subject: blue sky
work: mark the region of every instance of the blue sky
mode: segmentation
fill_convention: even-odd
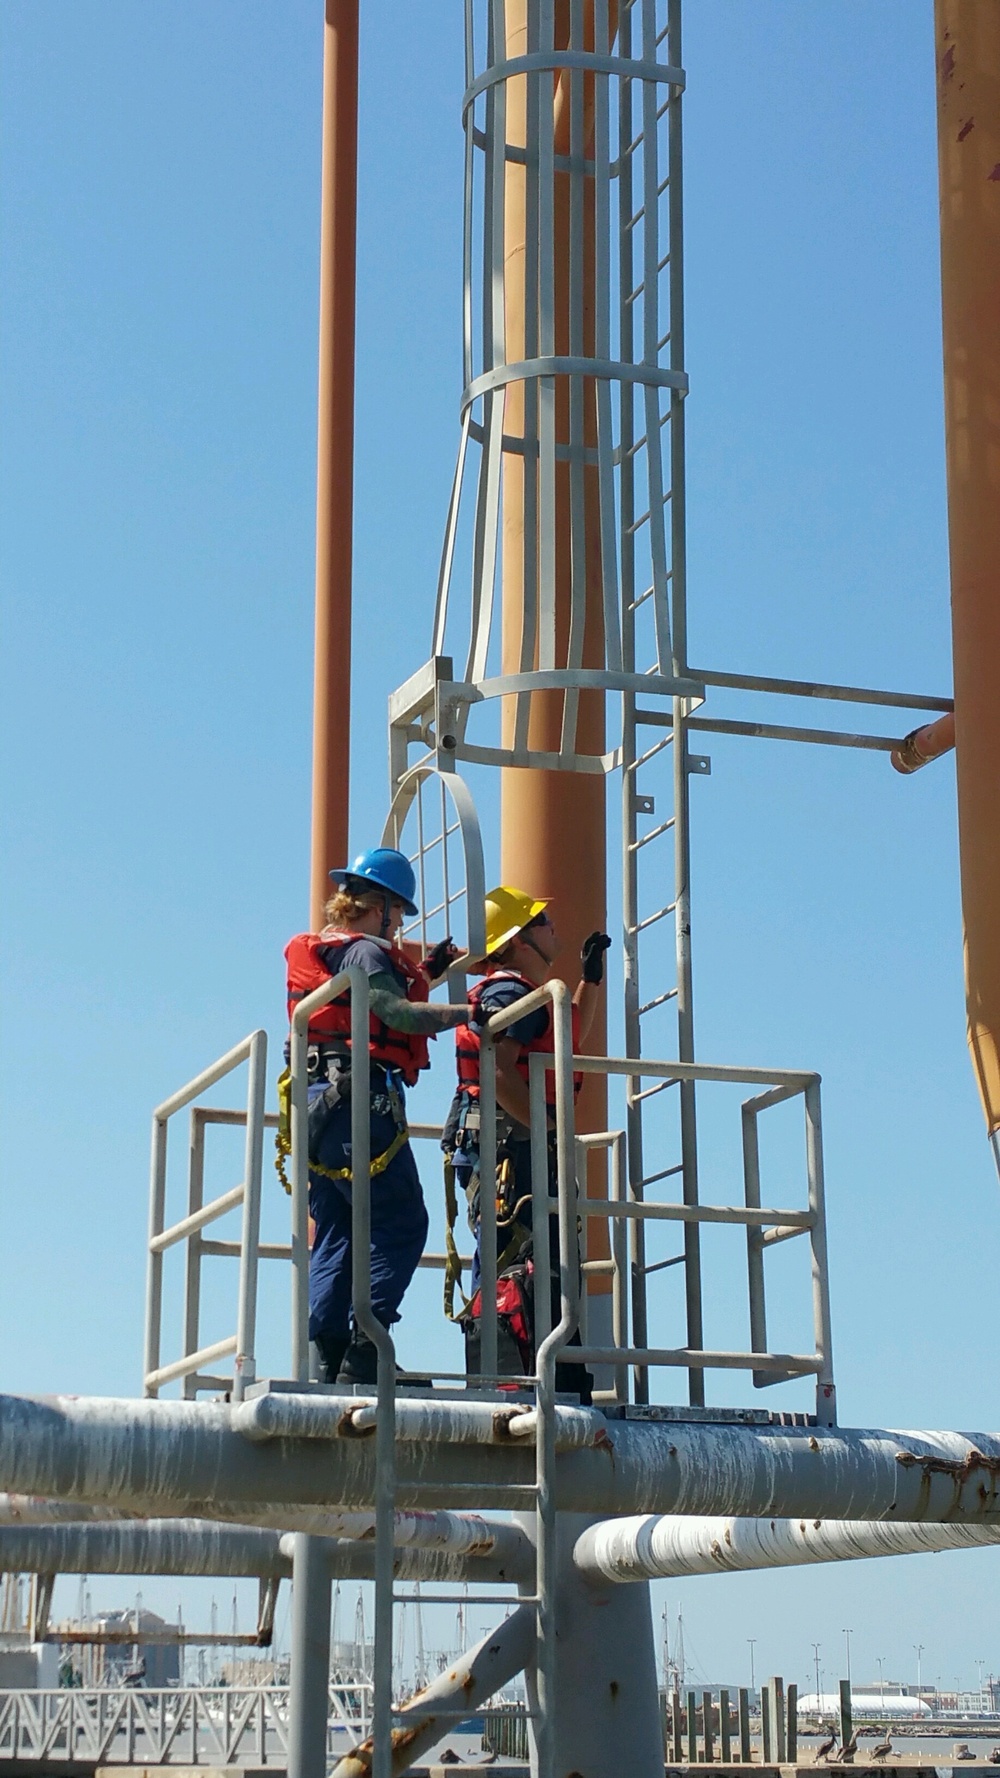
[[[281,947],[307,911],[321,10],[315,4],[142,7],[99,0],[82,12],[6,1],[2,14],[4,664],[2,1378],[9,1390],[134,1393],[140,1366],[149,1109],[254,1026],[282,1036]],[[685,34],[691,657],[696,665],[947,694],[950,666],[940,358],[931,0],[688,0]],[[835,1343],[842,1419],[854,1424],[988,1428],[997,1424],[993,1328],[1000,1203],[965,1049],[953,762],[901,781],[882,756],[711,738],[712,778],[693,783],[697,1046],[705,1059],[819,1068],[824,1082]],[[363,0],[352,837],[359,847],[380,829],[386,804],[385,698],[428,654],[437,559],[458,434],[462,34],[457,0],[425,8]],[[925,1642],[924,1675],[973,1679],[978,1655],[1000,1670],[996,1556],[991,1552],[673,1586],[705,1675],[746,1679],[751,1634],[758,1667],[806,1680],[815,1638],[832,1668],[851,1625],[854,1673],[913,1674],[912,1642]],[[415,1290],[404,1336],[439,1362],[450,1349],[432,1283]],[[285,1282],[272,1279],[262,1305],[262,1363],[280,1371],[286,1335]],[[415,1115],[438,1112],[450,1072],[445,1052]],[[222,1273],[210,1307],[225,1332],[233,1281]],[[268,1225],[280,1231],[285,1202],[269,1182]],[[437,1164],[428,1153],[424,1184],[438,1214]],[[220,1188],[239,1161],[219,1146]],[[790,706],[787,719],[817,720],[818,706]],[[833,727],[868,720],[834,707]]]

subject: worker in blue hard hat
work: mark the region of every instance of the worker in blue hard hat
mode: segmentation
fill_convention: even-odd
[[[328,923],[321,932],[297,934],[286,947],[289,1018],[299,1001],[340,971],[353,966],[364,970],[370,981],[371,1284],[373,1312],[386,1328],[398,1319],[400,1305],[423,1250],[428,1230],[427,1212],[406,1126],[405,1092],[429,1065],[428,1039],[469,1019],[469,1005],[428,1004],[428,986],[444,974],[457,952],[447,939],[416,964],[398,942],[404,917],[416,914],[414,872],[406,856],[391,848],[381,847],[362,853],[350,867],[330,871],[335,889],[326,909]],[[320,1358],[321,1381],[367,1384],[376,1382],[376,1348],[353,1324],[351,1305],[351,1212],[350,1001],[346,995],[330,1002],[308,1021],[310,1206],[315,1228],[310,1264],[310,1334]]]

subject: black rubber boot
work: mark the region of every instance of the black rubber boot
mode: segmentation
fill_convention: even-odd
[[[314,1341],[319,1361],[319,1382],[331,1385],[335,1383],[348,1345],[347,1336],[327,1336],[317,1336]]]
[[[336,1378],[338,1384],[375,1386],[377,1382],[377,1349],[369,1339],[355,1330],[347,1344]]]

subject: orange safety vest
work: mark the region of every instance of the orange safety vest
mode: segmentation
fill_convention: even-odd
[[[406,999],[421,1003],[428,1001],[429,982],[422,967],[411,962],[402,950],[372,935],[327,928],[318,934],[302,933],[292,938],[286,947],[288,1012],[290,1020],[298,1003],[338,972],[321,960],[318,952],[332,948],[342,951],[359,938],[369,938],[386,951],[387,964],[406,981]],[[372,1059],[398,1069],[408,1087],[414,1085],[421,1070],[430,1067],[427,1036],[394,1030],[372,1012],[369,1024],[369,1051]],[[350,1045],[351,1013],[349,992],[329,1002],[310,1017],[307,1033],[312,1044],[338,1039]]]
[[[456,1057],[459,1089],[478,1100],[480,1087],[480,1033],[475,1025],[462,1025],[456,1028]],[[529,1043],[520,1045],[515,1065],[525,1084],[529,1083],[530,1056],[534,1053],[554,1054],[554,1024],[549,1014],[545,1031]],[[528,992],[534,992],[537,985],[514,970],[496,969],[469,991],[468,1002],[475,1008],[486,988],[496,981],[507,980],[519,983]],[[553,1070],[545,1070],[546,1105],[552,1108],[555,1102],[555,1075]],[[574,1052],[579,1049],[580,1009],[572,1005],[572,1040]],[[582,1083],[582,1074],[574,1073],[574,1095],[578,1094]]]

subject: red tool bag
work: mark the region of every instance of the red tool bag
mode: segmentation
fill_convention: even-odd
[[[534,1367],[535,1337],[534,1310],[534,1266],[531,1258],[524,1258],[507,1267],[497,1279],[497,1374],[514,1376],[531,1374]],[[466,1369],[469,1374],[481,1374],[481,1332],[482,1292],[477,1289],[461,1320],[465,1337]]]

